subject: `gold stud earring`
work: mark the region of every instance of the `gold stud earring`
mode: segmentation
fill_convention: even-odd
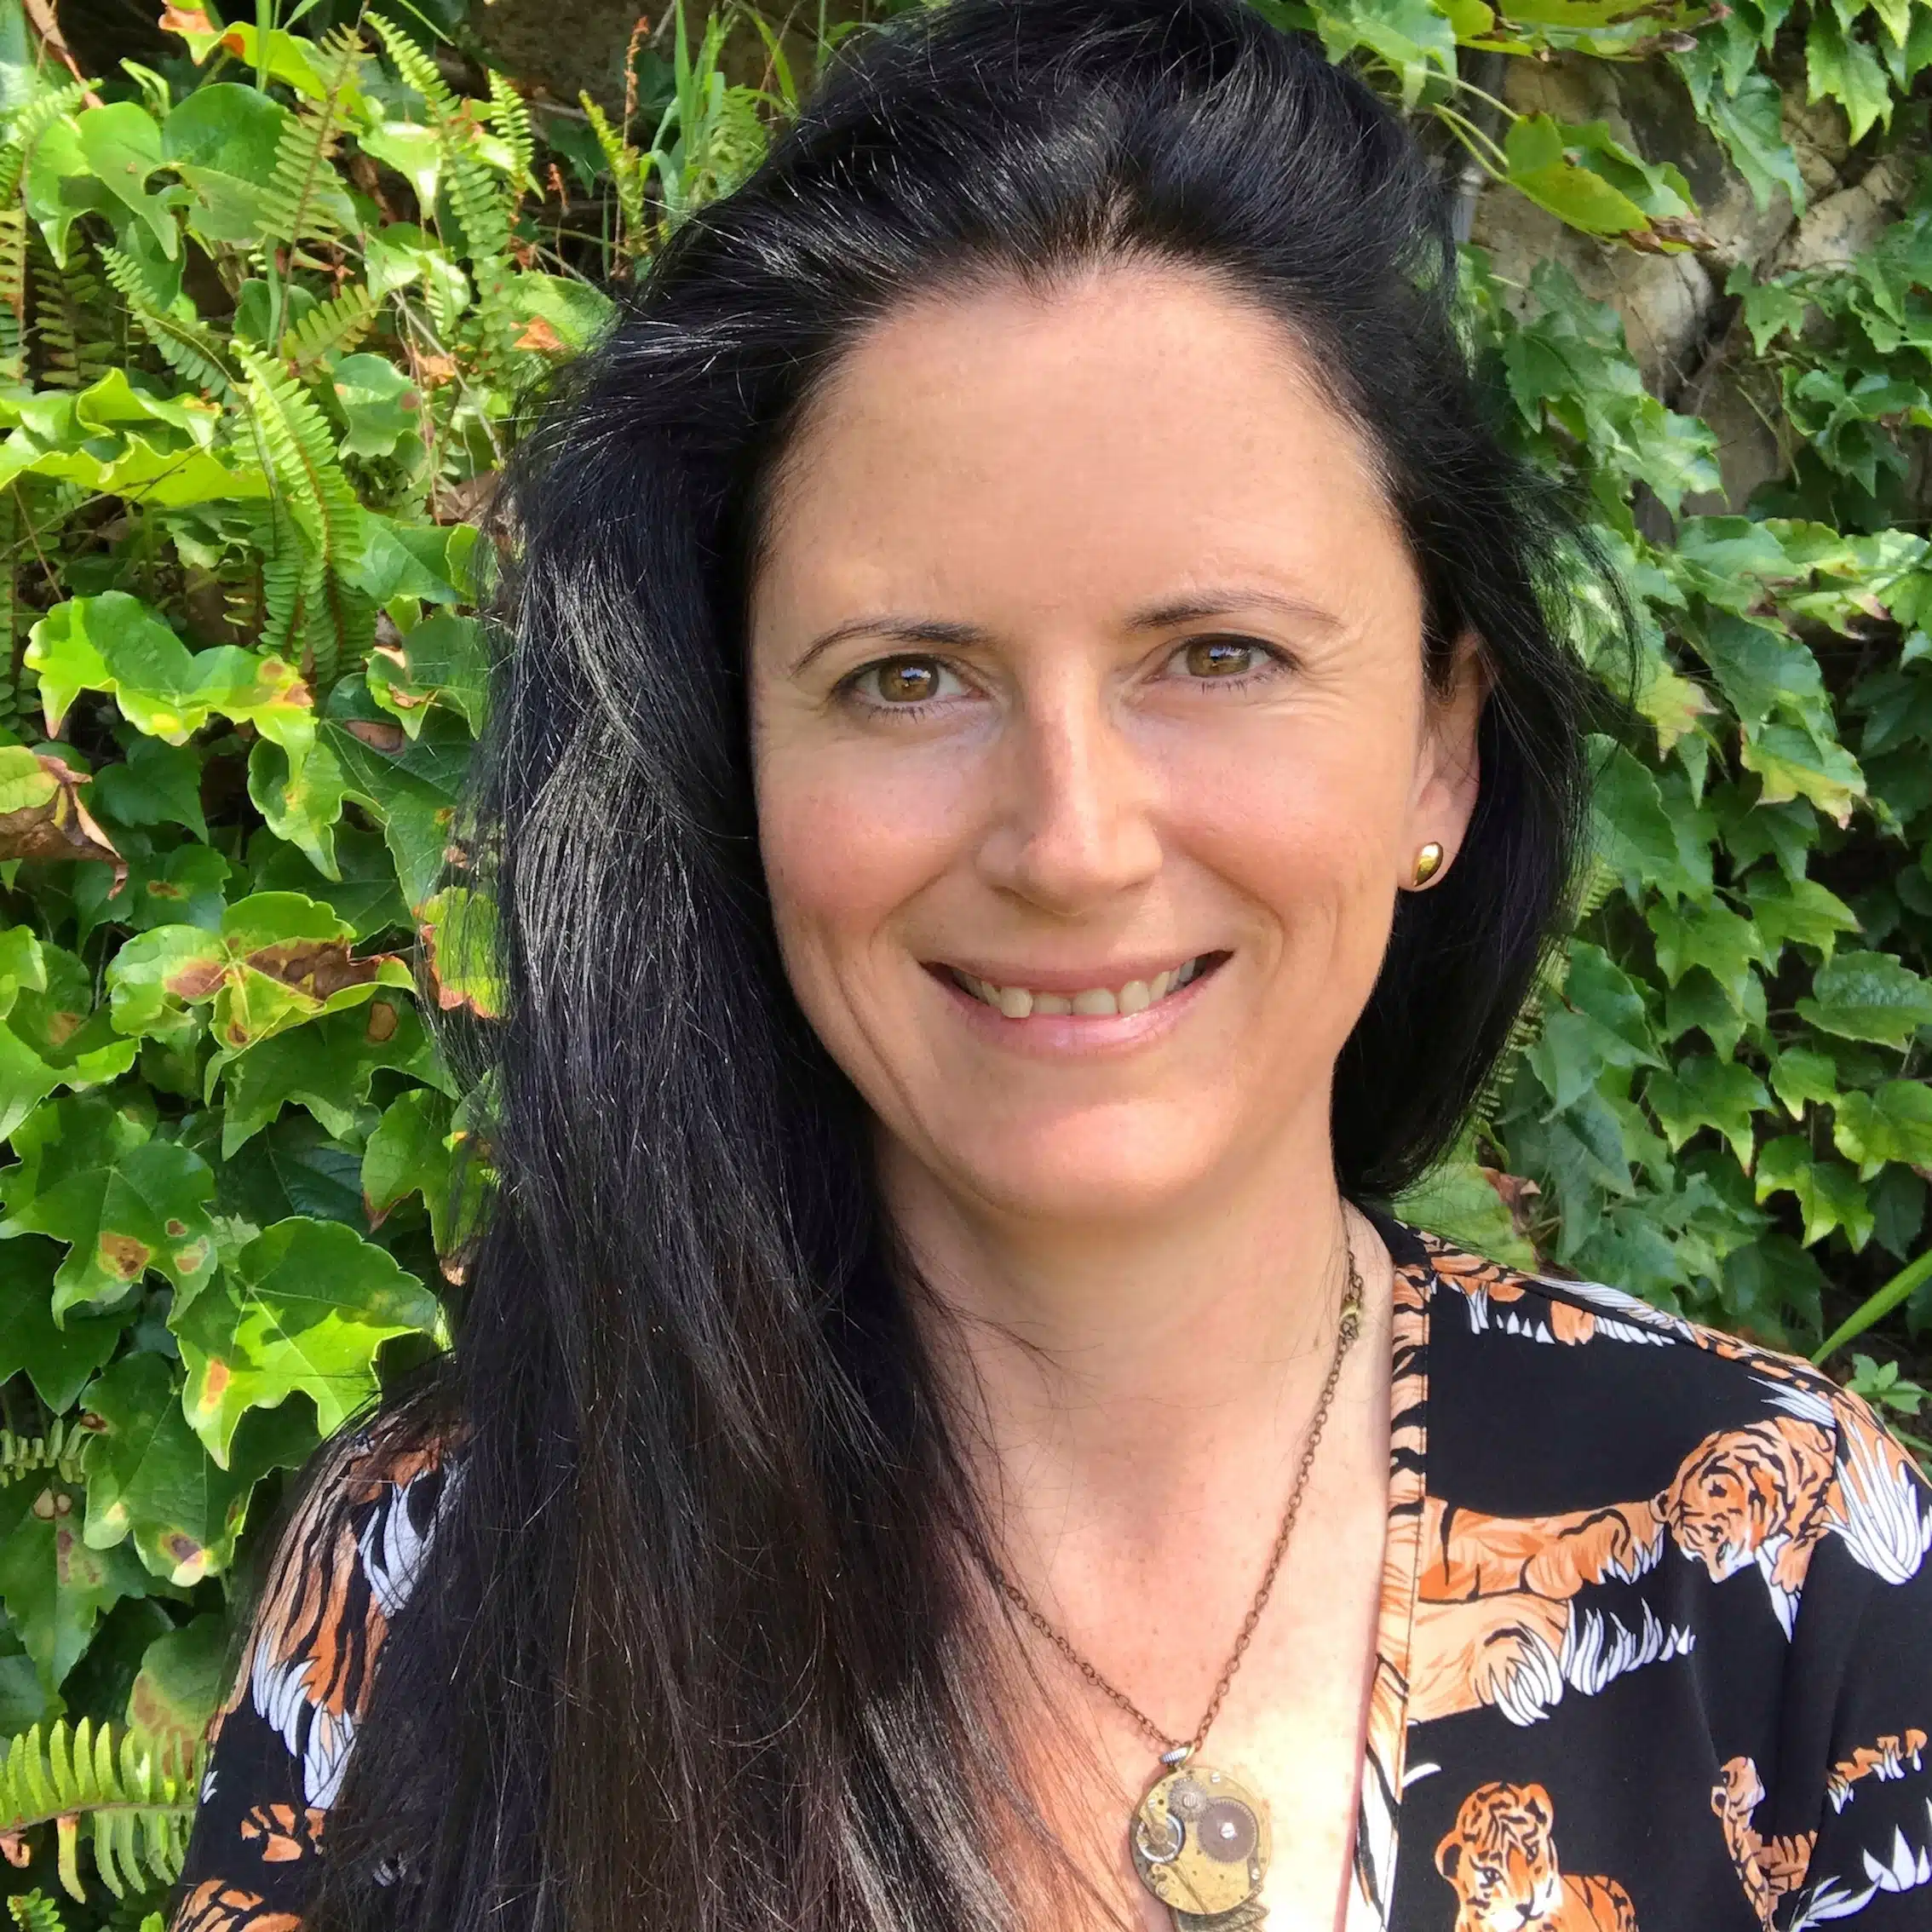
[[[1424,844],[1417,854],[1414,871],[1414,883],[1418,887],[1425,883],[1440,869],[1444,859],[1444,847],[1438,842],[1432,841]]]

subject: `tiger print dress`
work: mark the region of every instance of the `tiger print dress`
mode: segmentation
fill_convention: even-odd
[[[1375,1673],[1365,1741],[1348,1932],[1776,1932],[1846,1923],[1855,1932],[1932,1932],[1932,1489],[1866,1404],[1806,1364],[1682,1320],[1601,1284],[1543,1279],[1486,1259],[1369,1207],[1395,1262],[1391,1475]],[[236,1683],[212,1726],[213,1745],[170,1932],[298,1932],[372,1672],[462,1469],[458,1457],[386,1463],[365,1436],[349,1438],[282,1544]]]

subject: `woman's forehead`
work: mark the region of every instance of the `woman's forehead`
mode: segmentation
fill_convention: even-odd
[[[773,498],[764,555],[788,591],[811,583],[848,602],[968,589],[992,574],[1016,584],[1029,575],[1072,604],[1136,604],[1188,581],[1252,580],[1317,605],[1311,582],[1386,573],[1405,549],[1358,430],[1324,395],[1318,371],[1278,322],[1197,274],[1138,266],[1043,294],[1011,285],[919,304],[867,330],[802,424]]]

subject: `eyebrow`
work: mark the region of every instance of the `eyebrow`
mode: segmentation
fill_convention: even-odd
[[[1254,607],[1266,608],[1330,632],[1342,628],[1335,615],[1308,601],[1259,588],[1231,587],[1209,589],[1137,608],[1125,621],[1130,632],[1152,631]],[[847,620],[816,637],[794,662],[791,675],[797,676],[825,651],[852,636],[865,635],[901,644],[967,647],[991,644],[995,634],[984,627],[969,623],[883,613]]]

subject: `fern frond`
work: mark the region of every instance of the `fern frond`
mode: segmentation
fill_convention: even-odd
[[[51,1469],[67,1483],[78,1484],[83,1479],[80,1455],[89,1438],[87,1431],[57,1417],[49,1424],[46,1435],[28,1437],[0,1429],[0,1486],[9,1484]]]
[[[445,177],[451,204],[462,227],[467,250],[473,262],[500,262],[509,253],[512,215],[509,193],[503,181],[466,146],[449,153]]]
[[[430,57],[409,35],[380,15],[371,20],[402,79],[423,99],[443,156],[444,178],[451,206],[462,227],[468,252],[473,260],[493,259],[508,253],[512,211],[509,190],[476,152],[474,108],[453,93]],[[492,74],[492,119],[513,116],[505,135],[518,158],[520,175],[526,178],[533,150],[527,115],[514,90]],[[505,110],[506,95],[515,108]]]
[[[8,1910],[14,1925],[24,1932],[66,1932],[55,1902],[37,1889],[26,1894],[10,1895],[7,1900]]]
[[[0,139],[0,201],[10,201],[18,193],[26,160],[37,141],[55,122],[82,107],[88,90],[77,81],[48,91],[26,105],[11,118]]]
[[[1579,927],[1599,910],[1621,883],[1614,868],[1599,855],[1593,859],[1591,870],[1579,900],[1574,923]]]
[[[261,239],[289,244],[292,263],[313,267],[325,266],[301,252],[305,243],[335,244],[341,240],[341,227],[322,198],[324,189],[336,185],[334,156],[342,128],[342,96],[354,76],[362,46],[353,28],[336,29],[319,42],[322,99],[304,98],[282,131],[270,179],[263,193]]]
[[[76,238],[72,258],[64,267],[56,262],[37,227],[30,235],[34,313],[33,334],[42,365],[40,380],[49,387],[78,389],[103,377],[115,358],[112,315],[106,292],[89,257],[87,244]]]
[[[585,91],[578,95],[608,168],[618,198],[620,216],[619,253],[628,256],[640,251],[646,228],[645,185],[646,157],[612,129],[602,110]]]
[[[248,377],[250,410],[263,436],[268,465],[311,552],[328,561],[348,562],[359,554],[362,514],[354,491],[340,465],[330,423],[317,404],[288,372],[247,345],[238,343],[234,350]]]
[[[424,302],[437,337],[435,353],[440,353],[452,334],[471,293],[463,285],[466,280],[460,268],[451,262],[456,285],[443,274],[432,273],[424,279]]]
[[[258,555],[241,558],[226,557],[216,570],[224,621],[237,635],[256,638],[266,618]]]
[[[337,569],[355,561],[362,553],[364,512],[340,464],[331,426],[318,405],[285,370],[243,344],[235,348],[248,377],[248,405],[279,497],[297,533],[304,561],[297,604],[288,621],[302,627],[303,672],[319,687],[331,683],[348,652],[365,650],[373,635],[373,610],[341,580]]]
[[[129,1729],[83,1718],[72,1727],[59,1719],[43,1734],[38,1723],[12,1739],[0,1763],[0,1834],[15,1836],[52,1822],[57,1833],[57,1866],[64,1889],[78,1900],[86,1897],[77,1858],[81,1825],[86,1823],[98,1876],[117,1899],[172,1883],[180,1872],[198,1790],[196,1754],[159,1751],[152,1739]]]
[[[135,323],[171,371],[219,400],[227,396],[233,387],[233,377],[223,359],[220,345],[213,336],[186,318],[194,313],[185,299],[171,304],[164,302],[137,259],[112,246],[103,246],[100,253],[108,278],[123,299]]]
[[[696,181],[688,184],[693,201],[710,199],[727,193],[755,168],[768,147],[768,135],[760,112],[761,99],[755,89],[716,85],[708,106],[700,152],[704,159]]]
[[[352,348],[375,323],[377,302],[365,284],[353,284],[327,302],[319,304],[283,335],[279,353],[301,375],[310,374],[329,353]]]
[[[501,257],[477,264],[479,301],[465,334],[472,364],[487,381],[503,373],[517,337],[527,323],[527,315],[518,304],[507,258]]]
[[[535,152],[534,136],[526,102],[500,72],[492,68],[488,75],[492,125],[511,151],[515,165],[514,185],[520,191],[535,192],[536,184],[532,172]]]
[[[308,558],[300,533],[284,502],[275,497],[256,518],[253,542],[260,563],[261,646],[263,649],[285,656],[299,647],[304,586],[308,572]]]
[[[26,372],[25,346],[28,268],[27,217],[26,210],[17,200],[0,206],[0,376],[14,382],[24,380]]]
[[[371,22],[382,39],[400,78],[424,100],[434,123],[455,118],[458,111],[457,99],[430,55],[412,37],[384,16],[371,15]]]
[[[17,492],[0,492],[0,727],[15,731],[28,709],[22,687],[25,668],[20,661],[20,644],[15,553],[19,542],[20,502]]]

